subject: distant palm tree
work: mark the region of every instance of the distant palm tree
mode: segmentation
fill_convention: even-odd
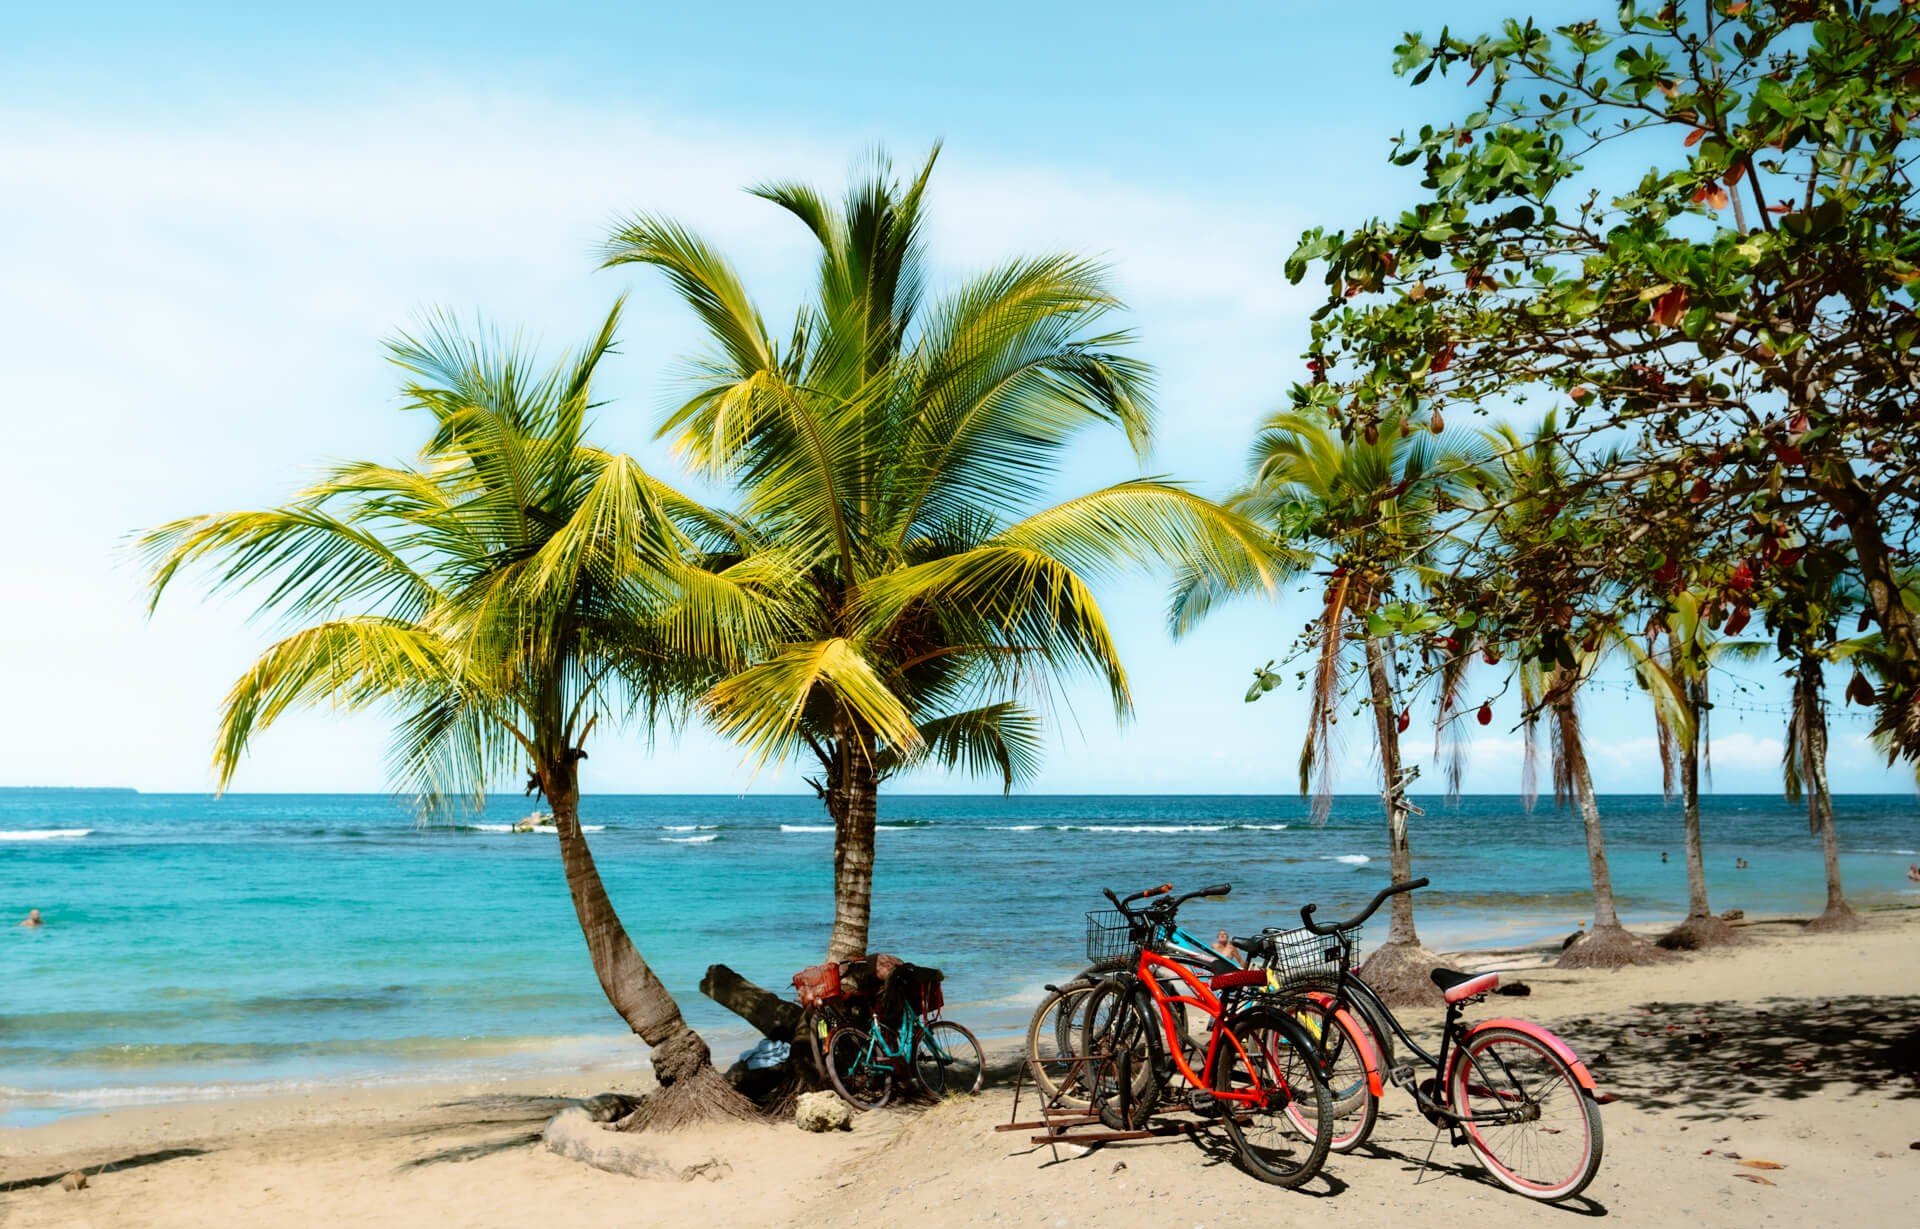
[[[1780,625],[1780,648],[1789,655],[1793,690],[1782,762],[1784,791],[1788,800],[1807,802],[1810,833],[1821,839],[1827,900],[1823,912],[1807,924],[1814,931],[1849,930],[1863,924],[1845,899],[1830,788],[1827,777],[1828,729],[1825,671],[1826,663],[1852,656],[1872,657],[1873,645],[1865,638],[1848,641],[1838,639],[1838,620],[1848,605],[1858,605],[1859,592],[1836,575],[1823,581],[1815,575],[1788,585],[1771,614]]]
[[[1655,962],[1668,958],[1650,943],[1631,934],[1621,924],[1615,902],[1600,810],[1586,756],[1577,694],[1608,650],[1622,639],[1617,624],[1597,613],[1567,634],[1571,662],[1526,658],[1516,669],[1524,713],[1523,793],[1530,807],[1537,794],[1538,733],[1541,713],[1550,714],[1552,779],[1556,806],[1576,806],[1582,820],[1595,908],[1593,929],[1563,951],[1558,964],[1564,967],[1614,967]],[[1572,460],[1560,440],[1558,417],[1550,412],[1535,431],[1527,436],[1505,424],[1487,432],[1488,444],[1499,460],[1488,484],[1487,503],[1501,540],[1516,539],[1538,552],[1541,540],[1551,541],[1555,527],[1595,513],[1571,481]],[[1583,576],[1599,587],[1608,582],[1576,561],[1558,574]],[[1567,600],[1585,595],[1565,594]]]
[[[1331,798],[1335,722],[1347,669],[1363,671],[1372,712],[1389,840],[1389,873],[1394,884],[1413,879],[1407,783],[1400,747],[1403,702],[1392,659],[1391,635],[1375,623],[1402,581],[1427,579],[1443,540],[1435,519],[1444,504],[1464,496],[1476,450],[1438,436],[1395,413],[1366,433],[1345,439],[1328,415],[1316,409],[1276,412],[1263,423],[1252,451],[1249,482],[1226,502],[1228,507],[1265,528],[1279,547],[1297,552],[1293,575],[1316,560],[1325,567],[1321,610],[1310,630],[1313,647],[1307,733],[1299,760],[1300,792],[1314,795],[1316,812],[1323,816]],[[1411,894],[1392,897],[1388,940],[1369,957],[1365,970],[1370,986],[1400,1002],[1418,1002],[1437,997],[1427,977],[1435,959],[1419,945]],[[1176,584],[1170,616],[1176,635],[1193,627],[1218,602],[1244,590],[1237,577],[1201,566],[1184,568]]]
[[[228,694],[215,751],[219,784],[225,788],[254,736],[295,707],[384,708],[398,718],[390,766],[395,781],[430,806],[483,798],[490,782],[528,767],[553,814],[566,881],[595,972],[611,1004],[647,1045],[663,1091],[644,1108],[641,1121],[660,1124],[713,1113],[744,1114],[748,1105],[712,1068],[709,1050],[632,942],[607,895],[579,820],[579,763],[595,726],[637,713],[648,719],[687,700],[743,645],[777,634],[750,562],[725,567],[734,529],[729,523],[664,485],[628,458],[599,451],[584,438],[593,374],[613,344],[618,307],[585,351],[542,374],[516,352],[456,337],[447,321],[390,345],[393,360],[409,374],[406,403],[431,415],[432,437],[412,465],[344,464],[283,508],[190,517],[144,534],[155,604],[183,567],[205,561],[216,565],[214,588],[247,588],[300,627],[265,651]],[[709,548],[720,557],[716,571],[692,564]]]
[[[1664,635],[1664,645],[1650,644],[1636,662],[1653,700],[1663,771],[1663,784],[1670,796],[1677,776],[1683,807],[1683,827],[1688,885],[1688,915],[1680,925],[1660,938],[1661,946],[1675,950],[1688,950],[1733,941],[1732,927],[1712,914],[1706,885],[1699,807],[1702,771],[1708,764],[1712,674],[1732,660],[1755,660],[1768,646],[1723,635],[1709,603],[1693,592],[1682,592],[1672,597],[1654,635]]]
[[[1126,334],[1093,330],[1118,305],[1098,267],[1065,255],[1008,262],[929,301],[922,249],[923,201],[937,151],[902,185],[881,156],[836,206],[804,184],[763,184],[753,192],[798,217],[819,244],[818,287],[781,338],[770,330],[732,265],[680,224],[644,215],[620,225],[606,244],[606,264],[657,267],[705,325],[712,346],[694,368],[691,395],[661,430],[707,476],[736,484],[757,555],[789,577],[791,639],[719,683],[703,699],[711,720],[762,760],[805,755],[819,770],[811,780],[834,822],[835,918],[826,951],[831,960],[868,951],[879,785],[892,775],[929,762],[1015,784],[1037,765],[1043,728],[1036,701],[1067,676],[1087,672],[1102,682],[1121,715],[1131,707],[1127,679],[1091,582],[1122,565],[1195,557],[1253,587],[1269,583],[1258,531],[1176,484],[1136,479],[1045,507],[1062,449],[1084,428],[1114,428],[1144,455],[1151,423],[1146,366],[1125,352]]]

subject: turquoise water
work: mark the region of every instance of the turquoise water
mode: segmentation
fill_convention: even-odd
[[[503,806],[465,828],[419,828],[396,800],[380,796],[195,796],[0,790],[0,1124],[116,1104],[329,1082],[456,1077],[641,1064],[643,1054],[602,999],[574,923],[551,834],[499,832],[527,808]],[[1018,1028],[1043,983],[1077,968],[1084,910],[1100,906],[1098,887],[1233,881],[1230,901],[1195,903],[1184,917],[1195,932],[1288,920],[1305,900],[1351,905],[1385,882],[1384,834],[1376,799],[1340,798],[1325,826],[1312,824],[1298,798],[898,796],[883,799],[875,921],[876,945],[947,970],[949,1014],[991,1034]],[[772,986],[820,955],[831,913],[830,828],[812,797],[603,796],[583,804],[602,871],[631,932],[693,1019],[725,1054],[745,1042],[739,1024],[696,993],[704,966],[719,959]],[[1422,939],[1440,949],[1560,935],[1588,913],[1585,861],[1576,818],[1512,798],[1477,797],[1450,804],[1428,798],[1414,828],[1416,870],[1435,881],[1419,898]],[[1716,796],[1704,806],[1713,904],[1759,912],[1817,909],[1823,899],[1819,853],[1801,810],[1773,798]],[[1656,798],[1616,797],[1604,801],[1615,880],[1629,921],[1674,917],[1685,902],[1676,808]],[[1850,894],[1859,902],[1918,900],[1904,868],[1920,858],[1920,811],[1911,797],[1846,797],[1837,804]],[[40,931],[13,926],[33,906],[47,917]]]

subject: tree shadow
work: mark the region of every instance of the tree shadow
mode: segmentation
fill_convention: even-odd
[[[439,1164],[470,1161],[539,1143],[548,1120],[563,1108],[576,1103],[573,1099],[555,1096],[492,1094],[438,1103],[437,1109],[450,1112],[447,1118],[425,1126],[410,1126],[395,1133],[398,1138],[412,1138],[427,1142],[439,1142],[452,1135],[479,1133],[481,1137],[451,1143],[401,1163],[396,1169],[404,1170]]]
[[[111,1172],[118,1172],[177,1159],[206,1155],[209,1150],[200,1148],[173,1148],[139,1154],[92,1166],[80,1167],[77,1171],[90,1177]],[[74,1169],[64,1170],[31,1178],[0,1182],[0,1193],[43,1187],[57,1183]]]
[[[1644,1109],[1676,1111],[1683,1118],[1699,1121],[1765,1117],[1772,1102],[1795,1101],[1828,1092],[1877,1098],[1920,1099],[1920,996],[1848,996],[1822,1000],[1774,998],[1754,1003],[1648,1004],[1629,1014],[1556,1020],[1555,1030],[1576,1041],[1605,1096],[1609,1093]]]

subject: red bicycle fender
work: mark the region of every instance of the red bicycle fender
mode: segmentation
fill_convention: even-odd
[[[1585,1064],[1563,1040],[1545,1028],[1530,1022],[1508,1018],[1480,1021],[1470,1029],[1467,1036],[1469,1042],[1475,1034],[1491,1028],[1505,1028],[1525,1034],[1541,1042],[1567,1063],[1581,1087],[1589,1092],[1595,1091],[1597,1086]]]
[[[1359,1047],[1371,1094],[1377,1097],[1383,1094],[1384,1084],[1379,1068],[1378,1056],[1370,1030],[1361,1026],[1348,1010],[1340,1008],[1335,1017],[1359,1043]],[[1323,1006],[1331,1005],[1333,996],[1321,991],[1310,991],[1306,997]]]

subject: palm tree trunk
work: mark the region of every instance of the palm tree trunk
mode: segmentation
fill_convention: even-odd
[[[835,826],[834,884],[835,914],[827,952],[828,961],[854,960],[868,953],[877,817],[877,784],[871,748],[857,734],[840,740],[834,781],[828,791],[826,801]]]
[[[1809,923],[1809,930],[1844,930],[1860,925],[1858,917],[1845,900],[1826,764],[1828,731],[1822,666],[1818,657],[1807,653],[1797,662],[1795,703],[1804,715],[1802,734],[1804,742],[1802,772],[1808,800],[1810,826],[1821,838],[1826,882],[1826,904],[1823,913]]]
[[[1558,724],[1562,754],[1567,760],[1567,771],[1574,787],[1576,802],[1582,818],[1595,905],[1594,928],[1596,932],[1604,928],[1619,929],[1620,925],[1613,893],[1600,814],[1592,784],[1589,767],[1585,759],[1579,720],[1572,701],[1568,700],[1554,704],[1555,717]]]
[[[1382,777],[1382,796],[1388,823],[1390,879],[1394,885],[1412,880],[1409,832],[1409,809],[1403,788],[1395,695],[1386,665],[1384,649],[1377,638],[1370,635],[1365,638],[1366,663],[1375,718]],[[1418,944],[1411,893],[1403,893],[1390,899],[1390,925],[1387,942]]]
[[[1382,776],[1382,797],[1388,823],[1390,880],[1396,885],[1413,879],[1409,833],[1410,808],[1405,795],[1400,756],[1395,693],[1380,639],[1369,635],[1363,640]],[[1392,1005],[1413,1005],[1438,1003],[1440,996],[1427,977],[1438,958],[1422,948],[1415,928],[1412,893],[1402,893],[1390,899],[1390,923],[1386,942],[1369,955],[1361,971],[1368,985]]]
[[[568,888],[595,973],[610,1003],[632,1030],[649,1046],[651,1063],[665,1104],[643,1109],[646,1125],[666,1125],[712,1115],[745,1116],[752,1108],[714,1069],[708,1044],[685,1022],[676,1002],[631,941],[608,895],[580,825],[577,768],[571,759],[541,765],[536,773],[553,815]]]
[[[1695,733],[1683,743],[1681,763],[1685,856],[1688,885],[1688,920],[1711,916],[1705,877],[1699,808],[1699,738]]]
[[[1682,923],[1659,939],[1659,946],[1671,950],[1693,950],[1733,942],[1738,938],[1729,923],[1712,915],[1706,887],[1699,807],[1699,787],[1701,738],[1700,727],[1706,710],[1705,697],[1700,695],[1695,702],[1695,722],[1681,749],[1681,778],[1683,798],[1683,825],[1688,886],[1688,914]]]
[[[1589,933],[1565,949],[1557,964],[1569,968],[1617,968],[1629,965],[1651,963],[1669,958],[1644,939],[1634,936],[1620,924],[1614,898],[1600,814],[1583,743],[1579,719],[1571,694],[1553,705],[1566,778],[1570,783],[1582,818],[1595,906],[1594,925]]]

